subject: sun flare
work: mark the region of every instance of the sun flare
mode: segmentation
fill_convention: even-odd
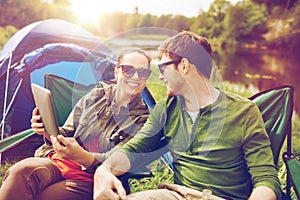
[[[72,2],[72,6],[73,8],[78,14],[80,22],[84,23],[85,22],[96,22],[103,11],[103,6],[99,5],[99,1],[95,0],[85,0],[87,1],[79,0],[73,0]]]

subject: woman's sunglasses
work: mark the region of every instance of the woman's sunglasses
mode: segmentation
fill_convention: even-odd
[[[131,78],[137,71],[139,79],[143,80],[147,80],[149,77],[151,73],[151,70],[150,69],[140,68],[136,69],[136,68],[130,65],[121,65],[117,66],[117,67],[122,69],[122,73],[125,78]]]

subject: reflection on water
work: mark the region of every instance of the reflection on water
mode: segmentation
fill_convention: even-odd
[[[300,111],[300,106],[296,100],[300,98],[300,77],[299,79],[300,71],[300,52],[287,52],[285,51],[279,52],[256,50],[222,50],[224,49],[215,51],[214,61],[220,70],[223,80],[229,81],[235,83],[239,83],[243,84],[247,87],[253,87],[260,91],[272,88],[281,85],[290,85],[294,86],[295,91],[294,106],[295,110],[299,115]]]

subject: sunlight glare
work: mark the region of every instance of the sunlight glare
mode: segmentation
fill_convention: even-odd
[[[72,6],[74,10],[78,13],[80,21],[80,22],[84,23],[85,22],[96,22],[101,13],[101,9],[103,12],[103,5],[99,5],[99,0],[97,3],[97,0],[90,0],[86,1],[80,0],[73,0],[72,2]]]

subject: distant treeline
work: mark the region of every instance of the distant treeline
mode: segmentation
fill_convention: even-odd
[[[131,13],[125,13],[119,12],[108,14],[101,14],[95,23],[86,23],[81,25],[88,30],[96,35],[103,37],[109,37],[123,32],[129,30],[147,27],[156,27],[169,29],[178,31],[185,30],[189,30],[210,38],[215,44],[224,47],[234,45],[241,45],[249,48],[294,49],[300,46],[300,5],[299,0],[245,0],[240,2],[235,5],[231,5],[229,1],[223,0],[215,0],[211,5],[208,11],[204,12],[199,9],[199,16],[190,18],[180,15],[164,15],[158,16],[150,14],[140,14],[138,7]],[[28,1],[12,0],[0,0],[0,50],[5,43],[16,31],[25,26],[36,21],[52,18],[63,19],[75,23],[79,23],[78,14],[71,9],[71,4],[66,0],[54,0],[50,3],[44,0],[32,0]]]

